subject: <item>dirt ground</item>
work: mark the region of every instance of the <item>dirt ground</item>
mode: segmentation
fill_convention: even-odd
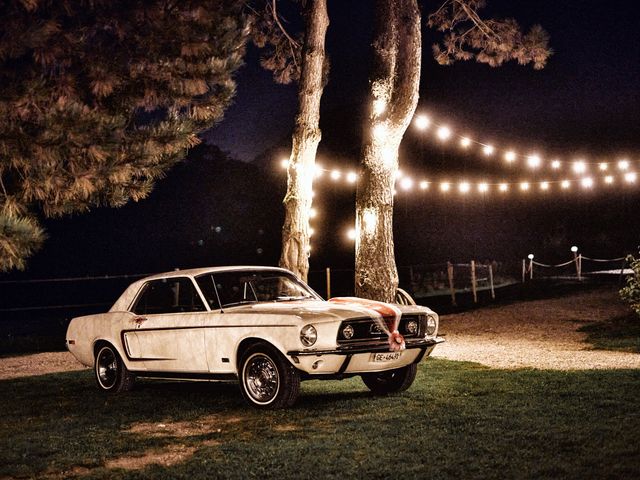
[[[440,333],[447,341],[434,350],[433,357],[477,362],[488,366],[502,368],[519,368],[524,367],[565,370],[580,369],[640,368],[640,354],[597,350],[593,350],[585,340],[586,335],[576,330],[583,325],[621,316],[628,312],[628,308],[619,300],[616,289],[604,289],[577,293],[558,298],[529,301],[479,309],[474,311],[441,316]],[[0,358],[0,380],[28,376],[84,369],[68,352],[52,352]]]

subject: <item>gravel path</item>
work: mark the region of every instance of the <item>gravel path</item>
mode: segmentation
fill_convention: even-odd
[[[440,333],[447,341],[434,350],[433,357],[476,362],[499,368],[519,368],[524,367],[559,370],[640,368],[640,354],[594,350],[585,341],[586,335],[576,330],[585,324],[604,320],[626,314],[629,310],[618,298],[617,291],[610,289],[588,291],[557,298],[515,303],[510,305],[483,308],[475,311],[441,316]],[[0,358],[0,380],[35,375],[85,369],[67,352],[52,352]]]
[[[586,334],[576,331],[583,325],[628,314],[628,307],[620,301],[616,290],[607,288],[586,292],[581,292],[557,298],[515,303],[510,305],[480,309],[475,311],[441,316],[440,333],[448,340],[434,350],[433,356],[455,360],[472,361],[499,368],[515,368],[526,367],[558,370],[640,368],[640,354],[590,349],[590,344],[585,342]]]

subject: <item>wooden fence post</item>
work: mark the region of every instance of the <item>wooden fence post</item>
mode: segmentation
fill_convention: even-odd
[[[331,281],[330,279],[331,275],[330,271],[330,267],[327,267],[326,270],[326,285],[327,299],[328,301],[331,297]]]
[[[452,302],[452,306],[456,306],[455,290],[454,281],[454,271],[452,263],[448,261],[447,264],[447,271],[450,290]]]
[[[471,259],[471,284],[473,296],[473,299],[474,303],[478,303],[477,290],[477,283],[476,272],[475,261]]]
[[[493,270],[491,262],[489,265],[489,273],[490,285],[491,297],[494,301],[495,299],[494,281],[493,278]]]

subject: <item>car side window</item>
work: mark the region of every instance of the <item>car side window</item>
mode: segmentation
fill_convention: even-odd
[[[137,299],[132,309],[133,313],[140,315],[151,314],[194,312],[205,311],[205,308],[191,280],[186,277],[180,277],[178,278],[161,279],[151,281],[144,285],[141,293]]]

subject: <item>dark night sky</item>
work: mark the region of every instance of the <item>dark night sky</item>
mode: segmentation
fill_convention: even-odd
[[[640,98],[637,80],[640,76],[640,43],[638,39],[639,3],[626,1],[585,0],[518,2],[503,0],[491,0],[484,11],[486,16],[514,17],[526,28],[539,22],[549,33],[554,54],[544,70],[538,71],[511,63],[500,68],[469,62],[461,62],[449,67],[439,66],[432,60],[430,47],[437,35],[425,27],[423,31],[424,45],[420,107],[455,126],[498,143],[502,142],[551,154],[637,154],[636,139],[640,137],[640,125],[637,121]],[[239,76],[238,94],[234,105],[228,110],[224,122],[208,135],[208,139],[242,160],[249,160],[290,134],[296,107],[296,87],[274,85],[268,74],[256,66],[254,51]],[[329,0],[329,11],[331,20],[326,47],[332,62],[331,78],[323,97],[323,111],[329,111],[349,103],[361,110],[367,84],[367,64],[372,2],[351,0]],[[432,9],[436,3],[423,1],[424,13]]]
[[[635,161],[640,160],[637,141],[640,137],[638,79],[640,75],[640,44],[637,31],[640,2],[591,0],[517,2],[492,0],[484,15],[517,18],[526,29],[538,22],[548,31],[554,54],[543,71],[511,64],[498,68],[467,62],[444,68],[432,60],[430,46],[437,36],[425,27],[420,111],[426,111],[459,131],[524,152],[535,150],[543,154],[629,155]],[[280,201],[287,182],[282,171],[266,163],[269,178],[260,189],[249,185],[267,177],[248,163],[205,162],[197,153],[159,182],[148,200],[119,209],[98,208],[86,215],[45,222],[50,238],[19,277],[149,272],[181,267],[236,263],[277,264],[282,213]],[[583,252],[606,259],[633,252],[640,241],[640,225],[637,220],[638,188],[619,194],[577,193],[537,196],[475,197],[406,195],[397,197],[394,222],[397,263],[403,265],[492,257],[515,262],[533,250],[550,261],[567,259],[569,245],[579,244]],[[366,97],[372,2],[361,0],[329,0],[330,26],[326,45],[332,61],[331,78],[323,96],[322,115],[323,142],[318,153],[323,165],[356,164],[360,147],[358,137]],[[245,66],[238,74],[238,92],[222,123],[206,135],[207,141],[245,162],[271,150],[286,153],[296,109],[296,87],[273,84],[270,74],[258,67],[256,50],[250,50]],[[354,219],[354,189],[318,182],[316,204],[324,212],[315,220],[311,269],[353,268],[353,246],[343,235]],[[410,128],[401,147],[400,167],[429,172],[435,169],[455,174],[484,165],[472,154],[461,158],[448,148],[430,147]],[[262,160],[277,161],[281,157],[268,153]]]

